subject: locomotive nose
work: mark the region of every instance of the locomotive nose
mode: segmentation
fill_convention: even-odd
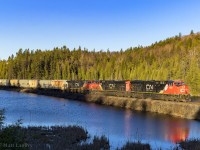
[[[180,91],[181,93],[185,94],[189,94],[189,89],[187,85],[184,86],[183,85]]]
[[[190,94],[189,89],[189,87],[187,86],[185,86],[185,91],[186,93],[184,94]]]

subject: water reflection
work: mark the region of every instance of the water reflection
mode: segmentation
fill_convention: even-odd
[[[125,133],[124,133],[127,139],[130,139],[132,135],[131,132],[132,131],[131,128],[132,120],[133,116],[133,112],[130,110],[126,110],[124,114],[124,125]]]
[[[176,143],[185,140],[189,138],[190,130],[190,126],[189,126],[192,121],[184,119],[177,118],[173,118],[168,116],[153,114],[146,114],[142,116],[139,115],[142,115],[138,112],[134,112],[130,110],[126,110],[124,114],[124,134],[128,140],[129,139],[133,137],[137,140],[145,139],[147,141],[154,139],[159,139],[170,142]],[[152,116],[156,116],[155,118]]]
[[[165,123],[164,130],[165,136],[164,134],[165,139],[174,143],[179,143],[177,142],[183,141],[187,139],[188,139],[189,135],[189,122],[184,121],[179,119],[172,119],[169,121],[168,119]]]

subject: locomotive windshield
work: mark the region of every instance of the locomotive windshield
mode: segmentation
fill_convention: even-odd
[[[181,86],[184,85],[184,82],[180,81],[177,81],[173,83],[177,86]]]

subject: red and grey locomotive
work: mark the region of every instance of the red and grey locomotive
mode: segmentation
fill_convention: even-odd
[[[190,101],[190,95],[189,88],[182,80],[178,80],[158,81],[153,80],[149,81],[138,80],[128,81],[130,80],[124,81],[106,80],[104,81],[86,81],[83,86],[83,89],[91,91],[91,90],[95,91],[99,91],[105,95],[110,95],[125,96],[139,98],[146,98],[157,99],[175,101]]]

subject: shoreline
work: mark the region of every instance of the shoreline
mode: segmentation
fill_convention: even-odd
[[[12,87],[1,87],[0,90],[12,91],[26,93],[33,93],[33,94],[49,96],[61,98],[70,99],[85,102],[94,103],[102,105],[118,107],[128,109],[139,111],[147,112],[151,112],[155,113],[168,115],[172,116],[177,117],[188,119],[200,120],[200,103],[190,102],[176,102],[159,100],[145,99],[140,99],[124,97],[106,96],[97,93],[91,94],[76,93],[66,92],[61,90],[51,89],[27,89]]]

